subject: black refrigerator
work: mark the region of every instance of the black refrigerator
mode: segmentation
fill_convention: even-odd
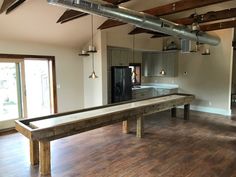
[[[131,69],[127,66],[115,66],[111,67],[111,89],[112,95],[111,99],[112,103],[115,103],[123,101],[131,100],[132,98],[132,84],[131,73]]]

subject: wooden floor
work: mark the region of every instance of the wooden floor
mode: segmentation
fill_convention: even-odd
[[[134,126],[132,129],[133,133],[127,135],[121,133],[121,124],[116,124],[55,141],[51,144],[52,150],[52,176],[55,177],[154,177],[236,177],[236,121],[226,119],[222,116],[193,112],[189,121],[183,121],[180,113],[176,119],[171,119],[169,112],[165,112],[153,115],[145,120],[145,135],[143,139],[137,139],[134,134]],[[34,177],[38,176],[38,166],[31,167],[29,163],[29,148],[27,139],[18,133],[0,136],[0,177]]]

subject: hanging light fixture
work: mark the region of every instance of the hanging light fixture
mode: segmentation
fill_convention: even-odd
[[[135,47],[135,35],[133,35],[133,39],[132,43],[133,41],[132,48],[132,55],[133,63],[136,63],[134,62],[135,56],[135,49],[134,51]],[[135,68],[134,66],[132,73],[132,81],[133,79],[135,83],[136,80],[136,76],[137,76],[135,69]]]
[[[166,75],[166,71],[163,69],[162,69],[159,74],[162,75]]]
[[[96,48],[93,44],[93,15],[91,15],[91,29],[92,35],[91,33],[92,38],[91,45],[89,47],[88,53],[91,53],[92,55],[92,72],[90,76],[89,77],[89,78],[94,79],[98,78],[99,77],[95,74],[94,65],[94,53],[98,52],[96,50]]]

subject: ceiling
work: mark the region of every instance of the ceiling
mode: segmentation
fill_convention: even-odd
[[[90,39],[91,35],[91,25],[90,16],[87,16],[70,21],[62,24],[56,23],[59,17],[64,13],[66,9],[60,7],[49,5],[46,0],[26,0],[23,4],[7,15],[3,12],[0,16],[1,31],[0,36],[0,40],[11,40],[24,41],[35,42],[45,44],[49,44],[68,47],[73,48],[79,48],[85,44]],[[146,1],[140,0],[131,0],[131,1],[121,5],[132,9],[140,11],[152,8],[158,6],[174,2],[179,0],[150,0]],[[205,13],[209,11],[213,11],[236,7],[236,0],[227,2],[196,9],[197,13]],[[165,17],[169,19],[184,17],[191,15],[195,10],[186,11]],[[106,18],[96,16],[94,19],[94,29],[101,25],[106,19]],[[0,7],[2,3],[2,0],[0,0]]]
[[[78,48],[86,42],[90,38],[91,34],[91,27],[90,16],[87,16],[80,19],[71,21],[67,23],[61,24],[56,22],[66,9],[53,6],[48,4],[46,0],[27,0],[27,1],[11,13],[7,15],[3,14],[0,15],[0,21],[1,27],[0,40],[8,40],[27,41],[53,45],[64,46],[72,48]],[[105,19],[101,17],[94,17],[94,29],[100,25]]]

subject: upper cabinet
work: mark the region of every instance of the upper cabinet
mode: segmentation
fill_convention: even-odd
[[[173,77],[177,76],[178,72],[178,55],[177,51],[166,51],[164,52],[143,52],[142,59],[142,70],[143,76],[160,76]],[[165,71],[165,75],[163,75],[162,76],[161,71]]]
[[[117,47],[110,47],[109,45],[108,50],[108,62],[110,66],[129,66],[129,63],[142,63],[142,51],[134,51],[134,56],[133,58],[133,53],[132,49]]]
[[[178,74],[178,52],[176,51],[172,52],[174,51],[164,51],[166,52],[162,52],[162,60],[163,68],[166,72],[166,76],[171,77],[176,77]]]
[[[108,47],[108,58],[110,66],[129,66],[129,62],[130,54],[129,49],[122,48],[116,47]]]

